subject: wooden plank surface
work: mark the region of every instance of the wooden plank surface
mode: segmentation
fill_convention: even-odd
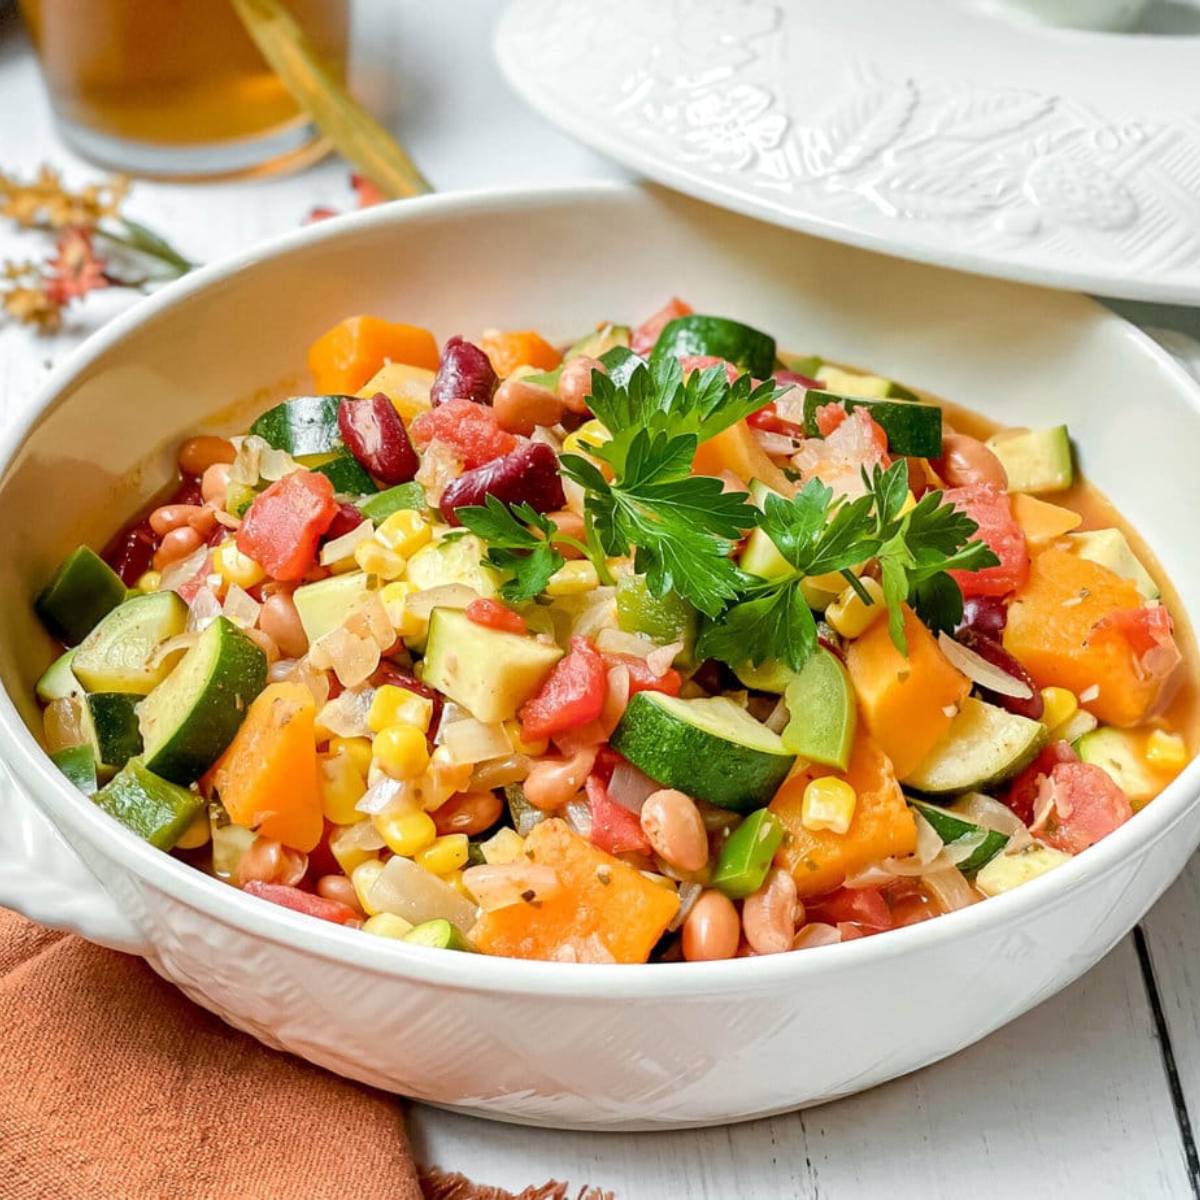
[[[551,1175],[615,1188],[621,1200],[814,1198],[1057,1197],[1185,1197],[1199,1194],[1180,1131],[1200,1109],[1200,871],[1195,863],[1147,920],[1143,956],[1132,937],[1075,986],[970,1050],[925,1072],[821,1109],[730,1128],[657,1135],[584,1135],[506,1127],[414,1105],[410,1122],[419,1158],[515,1188]],[[620,175],[619,171],[549,129],[508,96],[490,62],[488,23],[496,8],[485,0],[440,0],[437,5],[359,0],[356,43],[360,85],[373,106],[400,134],[440,189]],[[139,184],[131,212],[171,236],[190,255],[206,262],[296,226],[313,205],[351,206],[345,165],[330,161],[296,178],[201,188]],[[44,159],[90,175],[55,141],[32,61],[10,15],[0,17],[0,169],[29,171]],[[128,301],[98,296],[59,338],[36,340],[23,330],[0,327],[0,418],[13,420],[53,362]],[[0,231],[0,258],[22,254],[22,243]],[[1160,992],[1147,994],[1147,973],[1152,970]]]

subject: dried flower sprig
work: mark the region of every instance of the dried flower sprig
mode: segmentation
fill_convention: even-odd
[[[153,284],[178,277],[192,269],[194,265],[157,234],[122,214],[121,209],[130,189],[128,180],[120,176],[73,191],[65,186],[59,173],[43,165],[32,180],[24,181],[0,171],[0,216],[12,220],[19,229],[57,235],[55,253],[43,262],[5,263],[0,271],[0,314],[48,333],[60,328],[65,307],[98,289],[113,287],[143,290]],[[95,243],[104,242],[107,251],[101,255]]]

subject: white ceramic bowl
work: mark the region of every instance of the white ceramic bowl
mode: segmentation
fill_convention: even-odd
[[[601,318],[639,319],[676,292],[701,309],[728,313],[776,333],[783,345],[860,363],[1018,423],[1070,422],[1086,469],[1121,504],[1156,549],[1184,597],[1200,598],[1200,541],[1181,536],[1180,514],[1200,512],[1200,395],[1182,371],[1138,331],[1081,298],[941,271],[803,237],[657,191],[595,186],[575,189],[421,199],[309,228],[168,288],[92,338],[50,382],[29,420],[8,435],[0,488],[0,612],[4,612],[0,722],[0,903],[143,957],[196,1001],[269,1044],[378,1087],[494,1117],[553,1126],[622,1129],[716,1123],[769,1114],[860,1090],[953,1053],[1051,995],[1098,961],[1173,879],[1200,839],[1200,764],[1195,763],[1152,805],[1091,851],[1016,892],[927,924],[844,945],[756,960],[630,967],[533,963],[425,950],[325,925],[241,894],[144,844],[77,795],[39,749],[32,684],[51,652],[29,603],[62,554],[81,539],[101,543],[137,501],[167,479],[179,439],[199,426],[233,431],[249,407],[303,384],[304,347],[344,314],[367,311],[430,325],[440,338],[489,326],[534,327],[565,340]]]

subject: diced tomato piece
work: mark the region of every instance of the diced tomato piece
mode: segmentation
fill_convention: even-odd
[[[1123,638],[1134,652],[1136,669],[1143,680],[1166,681],[1183,660],[1174,638],[1172,620],[1165,606],[1156,604],[1133,609],[1117,609],[1097,624],[1090,637],[1093,642],[1110,637]]]
[[[953,570],[948,573],[959,583],[964,596],[1005,595],[1018,589],[1028,579],[1030,560],[1024,533],[1014,517],[1009,494],[990,484],[976,484],[945,490],[944,499],[976,522],[979,527],[974,537],[987,543],[1000,561],[998,565],[974,571]]]
[[[674,296],[669,302],[632,331],[630,346],[634,353],[643,356],[652,351],[663,329],[671,320],[692,314],[694,310],[682,300]]]
[[[720,365],[724,367],[728,381],[732,382],[737,379],[742,372],[733,364],[721,358],[708,355],[686,355],[679,359],[680,365],[685,378],[694,371],[703,371],[711,367]]]
[[[599,746],[594,764],[591,773],[597,777],[607,786],[616,767],[627,760],[607,744]]]
[[[1124,792],[1100,766],[1078,762],[1061,762],[1054,766],[1049,776],[1043,776],[1039,791],[1041,797],[1053,800],[1038,835],[1047,845],[1074,855],[1093,845],[1132,817],[1132,808]]]
[[[824,405],[816,410],[815,419],[821,438],[827,438],[841,426],[847,418],[849,414],[844,404],[838,403]]]
[[[247,893],[300,913],[342,925],[361,919],[359,914],[345,904],[316,895],[291,886],[263,882],[255,880],[247,883],[243,889]]]
[[[617,854],[634,851],[650,853],[651,847],[641,827],[639,818],[632,812],[612,800],[603,781],[593,774],[586,780],[586,790],[592,821],[591,840],[594,845],[610,854]]]
[[[274,482],[254,500],[244,517],[236,538],[238,550],[256,560],[273,578],[280,580],[299,580],[315,564],[318,542],[338,514],[332,483],[325,475],[301,469],[291,473]]]
[[[895,927],[902,927],[918,923],[941,915],[941,907],[924,891],[918,879],[902,878],[895,883],[889,885],[884,892],[884,896],[891,910]]]
[[[454,398],[445,403],[420,414],[413,420],[410,430],[413,440],[418,447],[424,448],[436,439],[448,446],[467,469],[473,469],[512,452],[519,444],[517,437],[501,429],[492,408],[463,398]]]
[[[856,408],[847,415],[842,405],[825,405],[818,412],[818,421],[831,431],[824,437],[805,439],[792,461],[805,483],[816,477],[837,494],[853,498],[866,494],[862,476],[864,470],[869,476],[876,464],[885,468],[889,463],[886,433],[864,408]]]
[[[1058,765],[1078,762],[1078,756],[1067,741],[1058,741],[1045,746],[1034,761],[1013,780],[1006,795],[1000,799],[1027,825],[1032,822],[1035,802],[1043,779]]]
[[[611,653],[603,656],[609,667],[622,666],[627,668],[629,676],[629,696],[641,691],[659,692],[672,696],[678,696],[682,686],[682,678],[677,670],[670,668],[661,675],[655,675],[645,660],[635,655]]]
[[[892,929],[895,923],[891,909],[878,888],[842,888],[805,904],[805,920],[837,925],[848,922],[871,932]]]
[[[539,690],[520,710],[524,738],[531,741],[578,728],[598,718],[602,711],[607,689],[607,670],[603,659],[584,637],[573,637],[570,652],[556,664]]]
[[[527,626],[525,620],[521,615],[502,603],[490,598],[478,598],[470,603],[465,610],[465,615],[470,621],[485,627],[516,634],[523,634],[527,632]]]
[[[804,437],[804,429],[801,425],[784,419],[779,415],[775,402],[770,402],[746,418],[747,424],[754,428],[768,432],[778,433],[798,438]]]

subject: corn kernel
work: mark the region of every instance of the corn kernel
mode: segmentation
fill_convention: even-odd
[[[586,422],[573,432],[567,435],[563,443],[563,452],[587,455],[588,451],[602,445],[611,440],[611,434],[599,419],[593,419]]]
[[[474,904],[474,899],[466,885],[464,879],[464,873],[462,869],[457,869],[442,876],[442,881],[446,883],[467,900]]]
[[[161,573],[154,570],[147,570],[136,581],[135,587],[143,592],[150,592],[157,591],[161,583]]]
[[[399,940],[412,930],[413,925],[401,916],[386,911],[369,917],[361,927],[363,932],[369,933],[377,936]]]
[[[575,596],[595,590],[599,583],[598,575],[595,566],[585,558],[568,562],[551,576],[544,589],[546,594],[554,597]]]
[[[847,781],[832,776],[813,779],[806,787],[803,795],[801,820],[802,826],[811,831],[828,830],[841,835],[847,834],[853,820],[857,801],[857,792]]]
[[[330,739],[328,747],[330,754],[346,754],[362,776],[365,778],[370,768],[372,757],[372,745],[370,739],[363,737],[344,737],[336,736]]]
[[[211,834],[209,815],[206,809],[201,811],[174,845],[176,849],[196,849],[207,844]]]
[[[549,738],[541,738],[529,741],[524,738],[521,725],[517,720],[504,721],[504,728],[512,747],[513,753],[533,757],[537,757],[547,753],[549,746]]]
[[[992,897],[1012,889],[1068,861],[1070,856],[1058,850],[1035,843],[1021,851],[1011,854],[1001,854],[995,857],[978,872],[975,879],[975,887],[986,896]]]
[[[466,864],[468,856],[468,839],[466,834],[458,833],[437,837],[431,845],[413,855],[413,859],[416,864],[434,875],[443,876],[461,868]]]
[[[227,539],[218,546],[213,554],[213,570],[228,584],[247,589],[256,585],[265,578],[266,572],[258,562],[241,552],[233,539]]]
[[[394,853],[403,857],[411,857],[432,846],[437,838],[436,826],[432,818],[422,810],[407,809],[398,811],[384,811],[375,815],[373,821],[376,829],[387,845]],[[447,869],[454,869],[452,864]]]
[[[1156,728],[1146,739],[1145,758],[1148,764],[1159,770],[1177,772],[1185,766],[1188,760],[1188,752],[1183,737]]]
[[[385,864],[376,858],[365,861],[356,866],[350,875],[357,899],[364,912],[371,917],[378,915],[381,910],[370,902],[370,895],[374,885],[383,871]]]
[[[417,592],[416,586],[409,581],[388,583],[381,589],[379,594],[389,618],[398,636],[402,637],[417,638],[424,636],[428,626],[428,620],[409,611],[407,606],[409,598]]]
[[[400,510],[389,515],[380,525],[374,536],[383,546],[407,558],[432,540],[432,529],[430,524],[419,512],[412,510]]]
[[[411,725],[398,724],[387,727],[377,734],[373,743],[373,760],[387,775],[397,779],[413,779],[422,774],[429,765],[430,758],[424,732]]]
[[[513,829],[505,826],[479,845],[487,865],[505,865],[519,861],[524,851],[524,839]]]
[[[326,818],[335,824],[344,826],[353,824],[365,818],[364,814],[357,811],[355,806],[366,791],[366,781],[349,753],[341,752],[319,756],[318,763],[323,812]]]
[[[404,575],[406,568],[406,559],[373,539],[366,539],[357,545],[354,552],[354,560],[363,571],[389,581],[399,579]]]
[[[1052,686],[1041,689],[1043,708],[1042,720],[1047,729],[1054,730],[1074,716],[1079,707],[1077,698],[1073,692],[1062,687]]]
[[[861,636],[885,611],[882,587],[874,578],[868,577],[860,580],[860,584],[872,599],[871,605],[865,604],[853,588],[849,584],[826,610],[826,620],[842,636],[852,639]]]
[[[376,689],[368,715],[368,725],[376,734],[391,725],[408,725],[424,731],[428,729],[432,717],[433,705],[431,700],[406,688],[388,684]]]
[[[372,824],[363,820],[352,825],[339,828],[331,833],[329,839],[329,848],[341,871],[349,876],[362,863],[378,859],[380,837]]]

